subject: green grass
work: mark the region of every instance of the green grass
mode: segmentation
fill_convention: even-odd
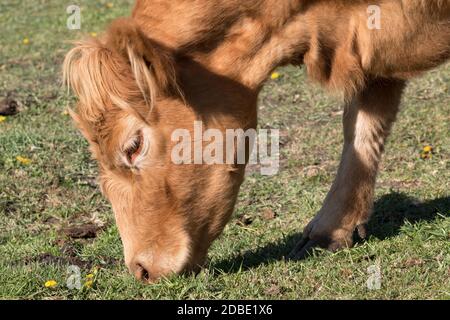
[[[129,14],[131,1],[113,1],[113,8],[107,8],[104,1],[78,1],[82,8],[82,31],[66,30],[66,3],[54,0],[26,1],[3,0],[0,5],[0,99],[10,93],[22,104],[22,112],[0,123],[0,298],[67,299],[194,299],[205,298],[344,299],[348,298],[450,299],[450,108],[449,104],[450,65],[446,65],[410,83],[397,124],[387,146],[378,183],[374,217],[370,225],[371,237],[354,248],[333,254],[324,251],[303,262],[290,262],[283,259],[299,238],[303,227],[320,207],[336,171],[342,140],[339,103],[306,81],[303,70],[291,67],[281,69],[282,78],[268,83],[261,97],[260,125],[280,128],[288,135],[283,140],[281,173],[273,177],[249,176],[242,188],[235,215],[222,236],[211,248],[209,265],[197,276],[177,276],[147,287],[135,281],[124,266],[121,245],[110,207],[92,182],[96,175],[96,165],[90,158],[86,143],[63,112],[75,100],[60,88],[60,69],[64,54],[69,47],[68,40],[79,38],[83,33],[100,32],[112,18]],[[102,221],[106,227],[92,240],[69,240],[60,232],[60,228],[76,221]],[[83,278],[95,266],[99,267],[92,289],[71,290],[66,287],[67,266],[74,263],[80,264]],[[380,290],[369,290],[366,285],[369,266],[380,266],[382,277]],[[427,144],[434,145],[435,153],[432,159],[420,160],[420,150]],[[20,155],[32,159],[30,166],[21,165],[15,158]],[[59,283],[55,289],[44,288],[44,282],[53,278]],[[237,221],[245,214],[254,221],[245,227]],[[270,209],[277,214],[274,219],[264,219],[264,212]],[[29,39],[29,45],[22,44],[24,37]]]

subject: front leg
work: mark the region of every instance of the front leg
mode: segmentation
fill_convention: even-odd
[[[345,140],[342,157],[336,178],[326,198],[322,208],[304,230],[303,238],[291,255],[295,259],[303,258],[309,252],[311,247],[318,246],[334,251],[344,247],[351,247],[353,243],[353,234],[356,228],[361,236],[365,237],[365,227],[372,211],[374,188],[378,169],[385,142],[398,112],[401,96],[405,82],[397,80],[378,79],[369,82],[366,88],[351,101],[345,108],[343,123]]]

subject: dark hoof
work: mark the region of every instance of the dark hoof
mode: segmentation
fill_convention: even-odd
[[[305,237],[298,243],[294,250],[290,253],[289,258],[291,260],[301,260],[306,258],[312,255],[313,250],[319,245],[316,241],[312,240],[307,237]]]

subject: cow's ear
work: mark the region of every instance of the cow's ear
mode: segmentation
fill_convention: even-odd
[[[173,57],[171,53],[160,45],[145,36],[132,18],[119,18],[112,22],[106,34],[106,47],[119,55],[128,61],[133,75],[137,85],[148,105],[152,106],[157,96],[164,94],[177,86]]]

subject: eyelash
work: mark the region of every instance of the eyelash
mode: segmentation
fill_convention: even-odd
[[[138,152],[142,145],[143,139],[142,135],[140,132],[133,140],[131,144],[126,148],[124,152],[126,155],[129,161],[132,162],[132,156],[137,152]]]

